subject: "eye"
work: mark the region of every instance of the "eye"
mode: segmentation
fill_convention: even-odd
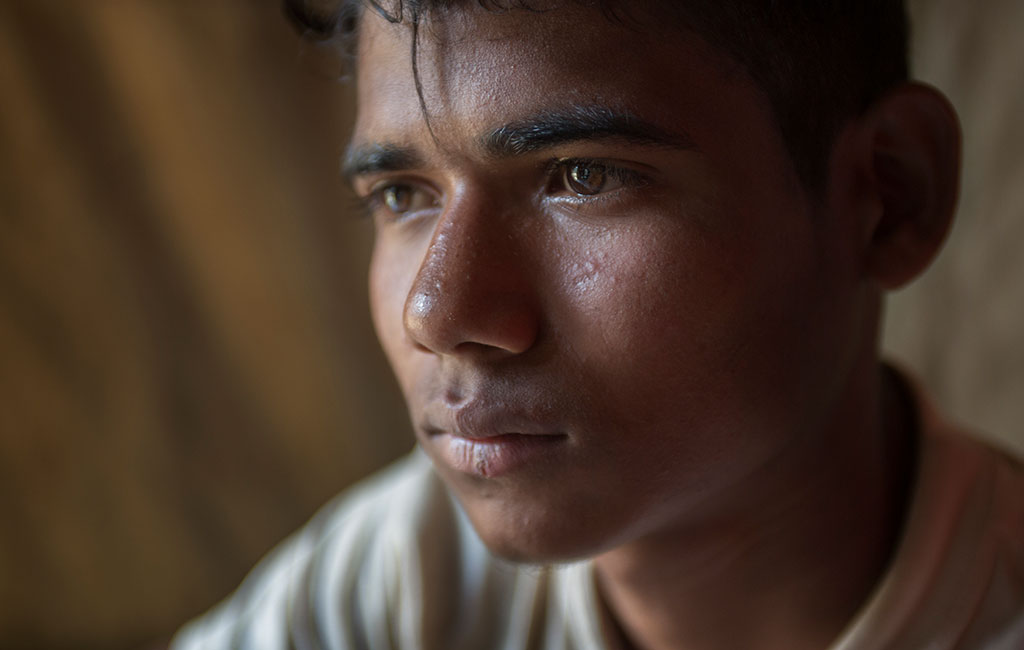
[[[646,181],[645,177],[636,171],[599,161],[580,159],[568,159],[555,162],[555,174],[553,174],[551,192],[573,198],[581,198],[610,193],[625,188],[642,186]]]
[[[576,194],[587,196],[594,195],[606,190],[610,180],[608,172],[603,164],[578,161],[569,163],[563,167],[563,179],[566,188]]]
[[[401,217],[413,213],[437,207],[438,202],[433,193],[426,189],[413,184],[391,183],[380,186],[372,191],[370,198],[372,202],[396,216]]]
[[[604,165],[578,162],[565,167],[563,173],[566,187],[574,193],[582,195],[596,195],[604,189],[608,181],[608,177]]]

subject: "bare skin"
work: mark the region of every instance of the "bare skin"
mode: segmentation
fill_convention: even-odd
[[[891,391],[881,432],[859,450],[847,449],[853,457],[871,457],[866,448],[873,447],[882,465],[858,467],[851,463],[805,466],[801,481],[785,486],[784,473],[773,470],[759,477],[765,500],[750,511],[683,533],[620,547],[597,558],[601,590],[621,628],[625,647],[662,648],[825,648],[834,640],[860,607],[883,572],[897,538],[908,480],[911,474],[908,433],[913,424],[900,400],[899,388],[886,385],[885,392]],[[749,495],[737,495],[736,503],[750,502]]]
[[[827,196],[817,204],[799,183],[764,98],[748,77],[694,35],[629,31],[590,11],[573,6],[541,14],[469,12],[424,23],[418,61],[431,128],[424,121],[410,68],[410,31],[368,13],[361,28],[357,123],[348,163],[355,190],[370,203],[378,231],[370,284],[375,325],[405,395],[420,443],[493,552],[532,563],[594,556],[602,596],[623,642],[638,648],[822,648],[838,635],[877,582],[893,550],[905,497],[910,429],[899,394],[877,363],[876,334],[882,289],[919,273],[940,244],[954,200],[935,189],[955,165],[956,134],[916,136],[899,121],[923,113],[941,125],[952,120],[944,104],[922,90],[908,90],[845,130],[837,144]],[[929,209],[889,210],[889,196],[929,187]],[[896,166],[907,173],[883,173],[873,167],[882,144]]]

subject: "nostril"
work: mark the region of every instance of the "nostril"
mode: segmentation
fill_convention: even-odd
[[[510,292],[499,286],[499,280],[489,280],[481,284],[474,283],[445,286],[437,291],[415,290],[410,294],[405,305],[404,324],[411,341],[421,348],[439,354],[479,354],[479,349],[492,349],[519,355],[531,348],[536,338],[539,325],[539,315],[532,301],[520,291]]]
[[[537,315],[533,309],[531,273],[509,249],[501,235],[491,230],[492,238],[480,238],[470,227],[482,226],[483,221],[464,216],[456,220],[454,211],[451,218],[439,226],[440,230],[428,248],[410,287],[404,306],[403,319],[408,338],[420,348],[441,355],[478,355],[483,348],[518,354],[530,348],[535,337]]]

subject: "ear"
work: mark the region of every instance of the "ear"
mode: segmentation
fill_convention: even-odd
[[[960,130],[956,113],[945,96],[931,87],[916,83],[906,83],[888,92],[855,121],[841,139],[845,147],[833,160],[833,172],[846,177],[846,182],[833,184],[832,188],[845,196],[829,198],[845,200],[843,205],[857,214],[862,236],[863,272],[883,289],[896,289],[918,276],[936,256],[951,226],[958,196],[960,163]]]

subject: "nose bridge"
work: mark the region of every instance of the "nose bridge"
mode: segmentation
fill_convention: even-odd
[[[539,325],[534,288],[520,252],[523,243],[516,235],[510,220],[489,209],[484,196],[464,195],[452,200],[440,217],[406,300],[403,316],[406,330],[417,345],[439,354],[453,354],[463,351],[487,349],[513,354],[523,353],[533,345]]]

